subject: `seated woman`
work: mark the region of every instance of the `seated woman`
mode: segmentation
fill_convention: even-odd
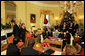
[[[63,40],[63,47],[62,47],[63,49],[66,44],[70,44],[71,35],[70,35],[69,31],[66,31],[66,34]]]
[[[60,33],[58,36],[59,38],[64,39],[64,34],[65,33],[61,32]]]
[[[68,44],[64,47],[63,51],[63,55],[80,55],[83,50],[79,44],[78,43],[74,43],[74,45],[72,46]]]
[[[59,32],[58,34],[58,30],[57,29],[53,35],[54,37],[58,38]]]
[[[67,40],[67,44],[70,44],[71,35],[70,35],[69,31],[66,31],[65,39]]]
[[[64,47],[62,54],[65,55],[78,55],[77,52],[76,48],[68,44]]]

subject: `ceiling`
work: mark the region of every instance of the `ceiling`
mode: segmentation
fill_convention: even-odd
[[[35,4],[36,4],[40,6],[44,6],[53,7],[64,7],[65,5],[65,1],[27,1]],[[79,6],[84,5],[84,1],[75,1],[77,2],[73,1],[72,0],[72,5],[73,3],[77,5],[75,6]],[[69,3],[70,5],[70,1],[66,1],[68,5]]]
[[[38,2],[46,4],[57,5],[64,4],[65,1],[38,1]],[[73,1],[71,2],[77,3],[81,3],[79,2],[83,3],[85,1],[81,2],[83,1],[75,1],[77,2]],[[68,3],[71,1],[66,1]]]
[[[15,11],[16,11],[16,8],[14,4],[8,2],[8,3],[5,4],[5,6],[6,10]]]
[[[63,6],[64,2],[65,1],[38,1],[41,3],[52,5],[58,5],[62,4]]]

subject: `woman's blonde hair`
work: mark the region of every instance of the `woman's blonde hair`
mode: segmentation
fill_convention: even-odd
[[[77,53],[77,49],[76,51],[75,47],[72,46],[68,44],[64,47],[64,55],[76,55]]]

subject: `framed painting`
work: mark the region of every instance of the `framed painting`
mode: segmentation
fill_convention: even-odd
[[[32,23],[36,23],[36,15],[35,14],[31,14],[30,17],[30,22]]]

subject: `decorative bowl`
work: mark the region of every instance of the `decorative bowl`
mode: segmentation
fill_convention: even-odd
[[[42,47],[43,49],[48,50],[50,48],[48,47]]]
[[[57,39],[52,39],[50,40],[55,41]]]

